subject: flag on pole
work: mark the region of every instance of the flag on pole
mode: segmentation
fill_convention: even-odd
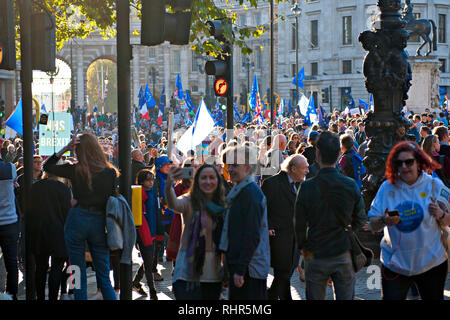
[[[328,127],[329,120],[328,119],[326,116],[326,114],[321,105],[319,103],[319,121],[319,125],[322,127]]]
[[[93,110],[94,113],[97,113],[98,111],[98,107],[96,103]]]
[[[305,123],[306,123],[310,126],[313,124],[320,122],[318,120],[316,109],[315,106],[314,98],[312,92],[310,97],[308,106],[305,118]]]
[[[305,87],[304,86],[303,81],[305,77],[304,70],[304,66],[293,79],[292,84],[296,85],[301,88]]]
[[[292,110],[291,99],[289,99],[288,107],[289,117],[292,113]]]
[[[148,84],[146,84],[144,95],[144,99],[146,104],[147,104],[148,109],[152,108],[157,105],[156,101],[155,101],[153,96],[148,86]]]
[[[234,119],[236,122],[240,122],[241,121],[241,117],[238,110],[235,102],[233,102]]]
[[[203,100],[202,100],[197,112],[193,124],[186,131],[177,143],[176,148],[185,154],[190,150],[195,150],[195,147],[202,143],[203,140],[208,136],[210,132],[214,130],[215,124],[214,120],[211,114],[207,108]]]
[[[6,126],[14,130],[18,133],[23,136],[23,125],[22,104],[22,98],[21,98],[12,114],[10,116],[6,121]]]
[[[359,105],[362,105],[363,107],[364,112],[367,112],[369,108],[369,104],[363,100],[361,99],[359,99]]]
[[[40,111],[44,113],[47,113],[46,109],[45,104],[42,104]]]
[[[175,86],[174,99],[180,100],[184,100],[185,98],[182,86],[181,79],[179,74],[177,74],[176,84]]]
[[[308,107],[310,103],[310,100],[304,95],[303,94],[298,103],[298,104],[300,111],[300,113],[304,116],[308,115],[307,114]]]
[[[190,116],[194,116],[196,113],[197,109],[193,103],[190,96],[189,92],[186,89],[185,102]]]
[[[162,117],[164,112],[165,100],[165,88],[164,86],[161,95],[159,106],[159,111],[157,120],[157,124],[160,125],[162,124]]]
[[[374,107],[373,94],[370,94],[370,98],[369,102],[370,110],[374,112]]]

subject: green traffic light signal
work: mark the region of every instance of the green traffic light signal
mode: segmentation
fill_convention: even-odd
[[[223,104],[222,103],[221,108],[222,110],[226,110],[227,108],[227,106]]]

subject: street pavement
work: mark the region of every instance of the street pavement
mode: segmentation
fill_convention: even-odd
[[[355,289],[355,300],[381,300],[381,285],[380,262],[376,259],[371,267],[363,269],[357,273],[357,277]],[[159,300],[174,300],[174,296],[172,292],[172,283],[171,278],[172,266],[172,262],[167,262],[164,256],[164,262],[158,263],[158,269],[164,280],[155,283],[158,297]],[[295,270],[291,280],[291,292],[293,300],[305,300],[305,283],[300,281],[298,270]],[[88,294],[89,299],[94,299],[98,297],[96,283],[95,274],[89,267],[87,270]],[[3,257],[0,252],[0,288],[4,289],[6,278],[3,260]],[[133,250],[133,277],[143,260],[139,256],[137,249]],[[25,300],[25,292],[23,276],[20,271],[19,278],[19,300]],[[450,277],[447,277],[444,294],[446,300],[450,300]],[[133,291],[133,300],[149,300],[149,296],[144,297]],[[333,300],[333,294],[332,287],[328,286],[326,300]],[[267,283],[269,288],[273,280],[273,271],[271,268]],[[148,293],[148,288],[144,276],[143,283],[144,288]],[[223,298],[227,300],[227,291],[223,290]],[[113,283],[113,277],[111,271],[111,282]]]

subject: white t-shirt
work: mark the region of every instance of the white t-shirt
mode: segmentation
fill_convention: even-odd
[[[448,203],[450,196],[450,192],[440,179],[434,179],[424,171],[417,181],[411,186],[400,180],[393,186],[388,180],[382,184],[372,203],[368,214],[370,220],[376,217],[383,216],[386,208],[390,210],[398,210],[402,222],[395,226],[384,228],[384,236],[381,242],[381,261],[385,267],[397,273],[407,276],[421,274],[441,264],[446,260],[444,247],[441,242],[441,235],[440,228],[435,218],[429,214],[428,207],[431,202],[433,179],[435,184],[434,197],[440,201]]]

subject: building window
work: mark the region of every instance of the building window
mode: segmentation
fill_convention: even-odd
[[[149,48],[149,58],[153,58],[152,59],[156,57],[156,55],[155,48]]]
[[[291,49],[294,50],[296,49],[296,41],[297,31],[295,27],[295,23],[292,24],[291,42]]]
[[[262,54],[260,50],[256,50],[256,67],[257,69],[261,69],[262,65]]]
[[[414,35],[410,36],[408,40],[414,42],[419,42],[420,40],[419,36],[417,35]],[[420,19],[421,15],[420,13],[414,13],[415,19]]]
[[[173,55],[173,72],[175,73],[179,73],[181,69],[181,65],[180,54],[179,52],[175,52]]]
[[[246,26],[246,16],[247,15],[243,14],[241,15],[240,16],[240,25],[242,26]]]
[[[438,36],[438,42],[441,43],[446,43],[446,15],[444,14],[439,14],[438,23],[438,29],[439,27]]]
[[[341,103],[341,107],[340,105],[341,110],[345,109],[345,107],[348,107],[351,101],[351,87],[342,87],[338,89],[340,89]]]
[[[352,72],[352,61],[350,60],[344,60],[343,63],[343,74],[351,74]]]
[[[318,74],[318,64],[317,62],[313,62],[312,64],[311,62],[311,75],[313,76],[317,76]]]
[[[255,15],[255,19],[256,25],[261,25],[261,13],[259,12],[258,11]]]
[[[351,45],[352,43],[352,17],[350,16],[346,16],[344,17],[343,18],[343,45]]]
[[[442,73],[445,73],[446,71],[446,59],[439,59],[439,60],[441,63],[441,65],[439,69]]]
[[[191,71],[194,72],[199,72],[199,67],[197,63],[197,55],[193,54],[191,54]]]
[[[318,36],[318,20],[312,20],[311,23],[311,48],[317,48],[318,46],[318,41],[319,43]]]

